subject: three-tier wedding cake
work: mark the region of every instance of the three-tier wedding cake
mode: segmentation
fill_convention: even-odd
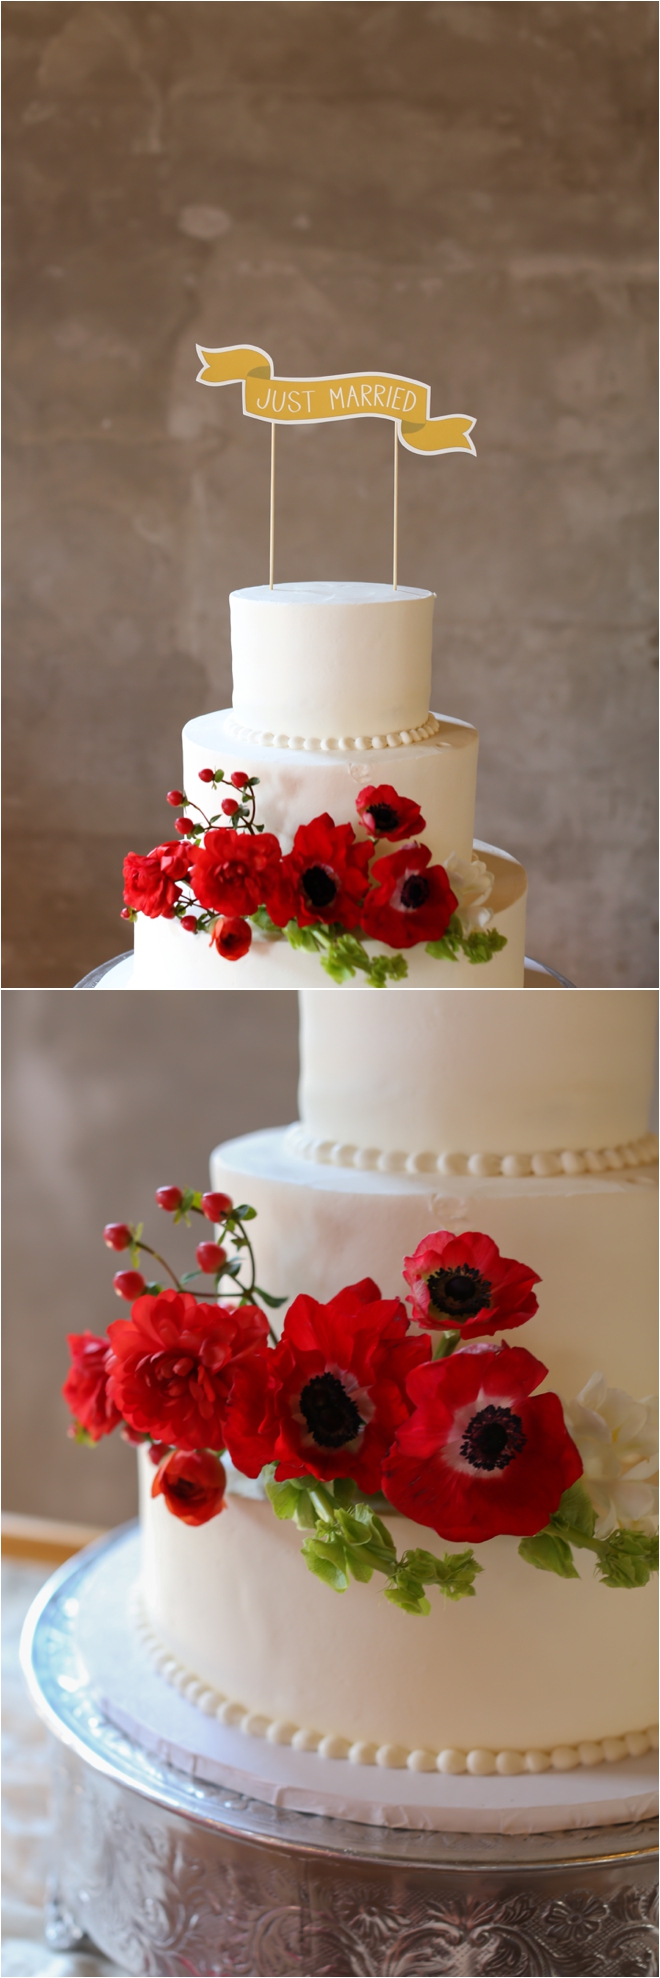
[[[270,988],[323,985],[320,960],[335,984],[363,984],[374,962],[396,968],[410,986],[508,987],[523,984],[526,876],[515,858],[473,839],[478,735],[466,722],[430,712],[433,593],[378,584],[310,582],[240,590],[230,598],[233,677],[233,708],[191,719],[183,733],[184,788],[178,840],[126,860],[126,914],[135,921],[134,967],[125,984],[136,989]],[[249,778],[254,805],[239,808]],[[124,986],[112,973],[102,986]],[[358,936],[363,960],[354,961]],[[216,820],[203,836],[203,820]]]

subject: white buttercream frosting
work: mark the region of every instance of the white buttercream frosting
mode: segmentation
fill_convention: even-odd
[[[234,711],[238,722],[247,729],[292,737],[389,737],[412,731],[427,722],[430,696],[433,594],[427,591],[373,584],[311,582],[255,587],[230,594]]]
[[[611,1172],[655,1164],[658,1160],[658,1137],[650,1133],[616,1148],[590,1149],[539,1150],[529,1153],[490,1153],[424,1149],[408,1152],[402,1149],[388,1150],[320,1139],[310,1134],[302,1124],[295,1124],[288,1130],[292,1150],[304,1158],[320,1164],[386,1173],[437,1174],[447,1177],[469,1174],[478,1177],[502,1175],[511,1178],[542,1177]]]

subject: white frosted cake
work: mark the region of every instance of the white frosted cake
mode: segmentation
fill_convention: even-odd
[[[538,1275],[538,1309],[513,1337],[548,1368],[544,1386],[560,1397],[604,1531],[644,1523],[650,1501],[645,1450],[655,1378],[657,1143],[648,1133],[656,999],[651,993],[584,992],[522,999],[500,994],[484,1001],[446,992],[417,997],[414,1023],[406,996],[395,990],[375,1002],[321,991],[302,995],[300,1121],[292,1127],[248,1135],[216,1148],[211,1164],[213,1188],[254,1206],[260,1279],[275,1292],[330,1300],[342,1286],[375,1277],[384,1299],[403,1295],[402,1262],[430,1232],[480,1232]],[[150,1495],[154,1468],[141,1450],[144,1552],[141,1626],[160,1669],[206,1712],[261,1738],[335,1761],[479,1775],[590,1768],[649,1750],[656,1716],[655,1595],[652,1582],[623,1589],[596,1577],[592,1552],[577,1550],[571,1579],[524,1563],[516,1536],[496,1536],[474,1550],[483,1569],[473,1598],[448,1602],[432,1591],[429,1613],[419,1618],[387,1604],[379,1577],[337,1593],[306,1570],[296,1525],[277,1520],[258,1483],[234,1475],[224,1513],[193,1530]],[[439,1544],[434,1531],[387,1509],[398,1551]]]
[[[505,944],[479,967],[462,951],[453,959],[431,957],[423,939],[406,949],[408,985],[490,987],[523,986],[526,880],[523,868],[506,853],[473,841],[478,735],[470,724],[430,712],[433,593],[384,585],[316,583],[259,587],[235,592],[230,599],[234,706],[190,720],[183,732],[184,793],[191,817],[220,807],[210,799],[208,772],[222,770],[227,783],[235,771],[258,779],[258,820],[289,854],[297,829],[326,812],[337,826],[354,826],[358,840],[366,838],[355,801],[366,787],[393,786],[400,797],[418,806],[424,820],[423,843],[473,909],[465,925],[495,928]],[[236,964],[178,918],[139,911],[135,925],[135,961],[130,987],[188,989],[324,985],[318,957],[254,931],[250,950]],[[378,939],[366,939],[368,957],[387,956],[392,949]],[[399,846],[381,838],[376,856],[398,851]]]

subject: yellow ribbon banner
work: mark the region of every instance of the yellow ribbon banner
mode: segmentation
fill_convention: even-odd
[[[386,373],[370,372],[314,378],[290,379],[274,377],[271,357],[256,346],[226,347],[207,350],[197,345],[201,366],[196,382],[211,386],[241,382],[245,415],[272,423],[310,424],[344,418],[380,417],[395,421],[401,443],[413,452],[432,454],[449,451],[477,452],[470,436],[476,421],[465,414],[430,418],[430,387],[420,382]]]

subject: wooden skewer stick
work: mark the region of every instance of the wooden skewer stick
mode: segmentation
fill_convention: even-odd
[[[271,422],[271,460],[270,483],[270,529],[269,552],[269,586],[272,591],[274,585],[274,540],[275,518],[275,472],[276,450],[276,423]]]
[[[398,586],[398,469],[399,463],[397,426],[394,422],[394,482],[393,505],[393,576],[392,580],[394,591]]]

